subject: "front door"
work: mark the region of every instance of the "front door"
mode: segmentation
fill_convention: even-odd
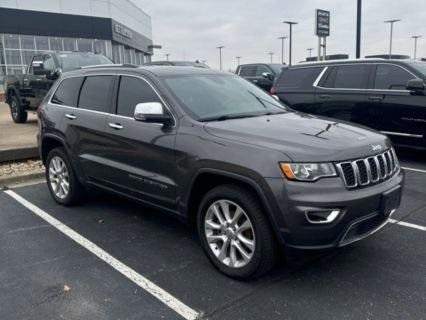
[[[106,157],[109,165],[109,169],[105,176],[109,181],[110,185],[118,191],[135,198],[175,211],[177,206],[176,199],[177,184],[175,175],[176,169],[176,160],[174,147],[176,131],[174,127],[153,123],[142,122],[134,120],[134,112],[136,104],[147,102],[159,102],[164,103],[147,80],[134,76],[127,76],[123,75],[120,79],[117,99],[116,114],[108,116],[106,125],[107,143],[104,147]]]

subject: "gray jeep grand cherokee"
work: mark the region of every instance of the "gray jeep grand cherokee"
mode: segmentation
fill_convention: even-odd
[[[404,177],[391,143],[384,135],[358,126],[293,111],[247,81],[237,76],[206,69],[183,67],[134,67],[117,65],[83,69],[63,74],[46,97],[39,111],[40,125],[39,142],[41,157],[46,167],[48,186],[53,197],[59,204],[72,205],[81,200],[88,189],[96,187],[161,209],[196,224],[202,246],[212,263],[225,274],[239,278],[259,276],[273,266],[277,248],[322,249],[343,246],[366,237],[385,225],[389,217],[399,206]]]

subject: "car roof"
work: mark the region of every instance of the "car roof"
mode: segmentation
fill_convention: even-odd
[[[411,62],[413,60],[405,59],[392,59],[372,58],[368,58],[364,59],[349,59],[320,61],[306,62],[302,62],[298,64],[290,66],[289,65],[290,68],[307,67],[325,66],[329,65],[346,64],[369,63],[384,63],[403,64],[407,64]]]
[[[211,69],[187,66],[177,66],[155,65],[145,65],[141,66],[126,64],[122,65],[118,64],[114,64],[110,65],[101,65],[84,67],[76,70],[70,71],[65,74],[70,75],[80,75],[78,74],[85,75],[91,73],[95,73],[123,71],[134,73],[150,73],[154,75],[159,77],[168,76],[178,76],[203,74],[204,75],[209,74],[226,75],[231,73],[216,71]]]

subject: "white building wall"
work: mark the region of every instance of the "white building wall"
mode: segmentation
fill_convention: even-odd
[[[47,12],[80,15],[111,18],[141,34],[152,40],[152,32],[151,17],[129,0],[36,0],[0,0],[0,7]]]

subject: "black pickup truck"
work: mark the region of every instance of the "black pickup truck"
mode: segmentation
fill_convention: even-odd
[[[4,82],[6,103],[9,104],[13,121],[17,123],[25,123],[28,115],[27,111],[36,111],[41,102],[57,78],[64,72],[77,69],[84,66],[107,64],[112,64],[113,62],[103,55],[86,52],[50,52],[48,53],[40,53],[33,56],[25,74],[21,75],[14,75],[6,76]]]

